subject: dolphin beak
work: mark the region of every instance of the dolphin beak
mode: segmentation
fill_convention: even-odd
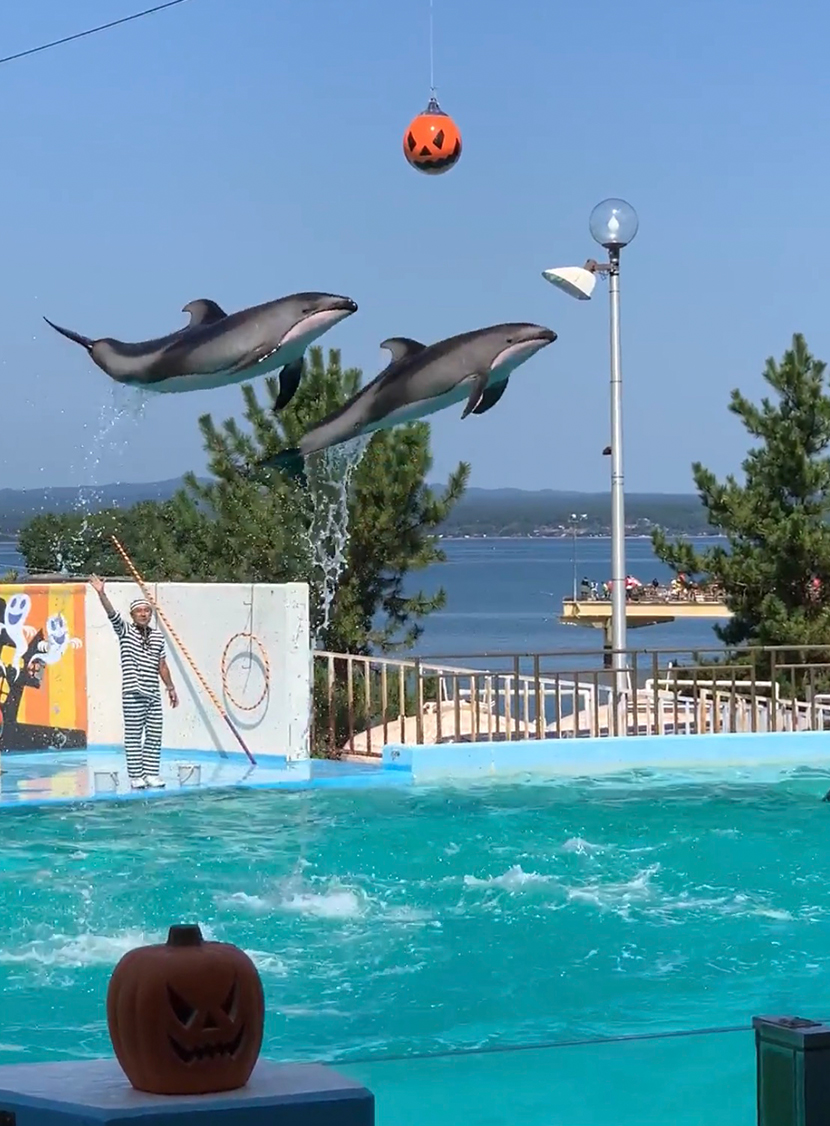
[[[545,342],[546,343],[554,343],[557,339],[557,333],[550,329],[542,328],[534,334],[534,338]]]
[[[357,303],[352,299],[343,297],[345,298],[335,298],[330,304],[331,310],[342,310],[352,314],[357,311],[358,307]]]

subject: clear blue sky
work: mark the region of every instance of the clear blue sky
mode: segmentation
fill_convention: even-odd
[[[690,463],[698,458],[721,474],[738,468],[746,448],[743,432],[726,408],[732,386],[759,395],[763,363],[801,330],[814,352],[830,360],[830,281],[818,258],[827,253],[829,7],[819,1],[705,0],[680,6],[645,0],[552,3],[548,0],[434,0],[437,95],[462,128],[465,152],[455,171],[435,179],[407,169],[400,136],[429,95],[428,0],[191,0],[166,12],[2,67],[2,275],[3,487],[161,479],[204,465],[196,420],[206,410],[219,419],[241,412],[240,388],[153,398],[141,419],[127,418],[102,437],[99,424],[113,409],[113,384],[82,353],[42,324],[42,314],[90,335],[138,339],[174,330],[187,300],[209,296],[230,310],[307,287],[352,295],[361,309],[324,339],[370,377],[386,362],[377,344],[388,335],[408,335],[427,341],[501,320],[535,320],[556,329],[560,339],[518,371],[498,407],[480,419],[446,411],[433,421],[434,479],[467,458],[475,485],[603,490],[608,487],[608,321],[605,282],[591,302],[572,302],[540,278],[548,265],[580,264],[596,250],[586,227],[591,207],[610,194],[628,199],[640,214],[640,231],[623,262],[623,342],[626,487],[631,490],[691,491]],[[0,8],[0,53],[7,54],[146,7],[140,0],[29,0]]]

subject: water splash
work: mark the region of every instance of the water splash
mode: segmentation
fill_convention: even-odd
[[[347,561],[346,555],[349,539],[348,517],[349,491],[352,477],[368,445],[369,437],[361,436],[350,441],[323,451],[316,457],[310,459],[307,472],[311,505],[311,519],[307,533],[311,551],[313,581],[312,586],[316,595],[312,634],[313,647],[319,647],[330,621],[331,608],[339,580]]]
[[[90,482],[93,499],[100,500],[100,465],[104,455],[115,451],[123,446],[123,436],[117,436],[116,432],[124,422],[140,423],[144,420],[149,395],[139,388],[130,387],[113,382],[109,399],[102,402],[99,411],[97,428],[85,453],[83,468],[84,479]]]
[[[110,397],[102,402],[99,411],[98,424],[85,451],[82,466],[82,478],[86,484],[79,491],[78,505],[87,515],[93,506],[100,507],[103,501],[102,483],[100,479],[101,463],[105,456],[116,451],[124,445],[124,437],[116,433],[124,422],[139,423],[145,418],[148,395],[139,389],[112,382]]]

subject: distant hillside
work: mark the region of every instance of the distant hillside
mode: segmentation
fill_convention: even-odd
[[[98,487],[88,486],[65,486],[28,490],[0,489],[0,535],[14,535],[34,516],[42,513],[78,511],[89,512],[111,507],[128,507],[142,500],[160,500],[169,499],[183,483],[181,478],[158,482],[134,484],[126,483],[110,484]]]
[[[572,513],[587,515],[587,519],[578,521],[579,534],[607,534],[610,529],[610,497],[608,493],[585,493],[548,490],[489,489],[470,488],[441,530],[444,535],[498,536],[559,535],[570,534]],[[118,483],[95,487],[65,486],[31,490],[0,489],[0,535],[12,536],[35,515],[46,512],[93,511],[110,507],[128,507],[142,500],[167,500],[183,483],[177,478],[159,482],[139,484]],[[629,493],[626,497],[626,525],[630,534],[648,533],[656,524],[673,533],[698,534],[709,531],[703,507],[695,495]]]
[[[610,529],[611,510],[609,493],[562,492],[553,490],[527,491],[515,489],[493,490],[470,488],[454,509],[441,531],[447,535],[481,535],[498,536],[571,534],[572,514],[576,514],[579,534],[607,534]],[[700,534],[711,531],[702,505],[696,495],[628,493],[625,499],[626,527],[630,534],[647,533],[657,525],[672,533]]]

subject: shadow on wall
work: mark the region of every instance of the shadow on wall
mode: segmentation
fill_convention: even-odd
[[[254,651],[252,639],[228,659],[227,648],[222,660],[222,702],[232,722],[241,730],[251,731],[257,729],[270,705],[271,694],[270,669],[264,649],[262,656]],[[252,703],[244,703],[236,698],[233,691],[238,678],[241,682],[243,698],[252,699]]]
[[[85,584],[27,585],[0,585],[0,751],[37,751],[45,749],[79,749],[87,746],[88,718],[87,714]]]
[[[217,726],[222,722],[215,709],[203,695],[188,663],[183,657],[174,641],[162,624],[157,621],[156,625],[165,635],[168,662],[175,668],[174,683],[186,686],[187,693],[203,726],[204,730],[209,737],[212,747],[222,757],[227,757],[227,753],[223,748]]]

